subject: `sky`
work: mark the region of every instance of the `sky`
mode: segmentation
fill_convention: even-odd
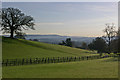
[[[79,36],[92,37],[96,37],[104,35],[103,30],[105,28],[105,24],[108,23],[114,23],[116,26],[117,29],[118,21],[118,3],[116,2],[3,2],[2,5],[3,8],[12,7],[20,9],[21,11],[27,15],[29,15],[33,17],[35,21],[35,26],[34,26],[36,30],[24,30],[25,33],[30,34],[53,34],[69,36]]]
[[[119,0],[28,0],[30,1],[26,0],[0,0],[3,2],[119,2]]]

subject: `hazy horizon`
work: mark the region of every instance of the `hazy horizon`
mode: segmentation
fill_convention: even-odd
[[[27,15],[31,15],[35,20],[35,29],[37,30],[31,30],[25,31],[25,30],[23,31],[28,34],[32,34],[49,35],[50,34],[68,36],[77,36],[94,37],[98,37],[104,35],[103,31],[101,31],[105,28],[105,24],[108,23],[115,23],[117,29],[118,25],[118,3],[116,2],[3,2],[2,5],[3,8],[8,7],[12,7],[20,9],[21,11]]]

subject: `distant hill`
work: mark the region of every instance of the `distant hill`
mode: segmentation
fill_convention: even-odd
[[[74,43],[75,48],[76,47],[80,47],[82,43],[82,42],[86,42],[88,44],[91,42],[93,42],[91,41],[97,37],[84,37],[72,36],[68,36],[54,35],[27,35],[24,37],[28,40],[32,39],[31,40],[37,39],[40,43],[41,42],[53,44],[58,44],[64,40],[65,42],[66,38],[71,38]],[[3,35],[7,37],[9,36],[7,35]]]
[[[71,36],[67,36],[53,35],[27,35],[26,38],[27,40],[32,39],[37,39],[41,42],[48,43],[57,44],[61,42],[63,41],[61,40],[66,40],[66,38],[71,38],[73,42],[74,40],[75,44],[79,46],[79,44],[80,46],[82,42],[86,42],[88,44],[94,39],[96,38],[94,37],[85,37]]]

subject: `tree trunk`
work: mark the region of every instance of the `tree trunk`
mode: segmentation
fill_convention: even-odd
[[[111,52],[111,38],[109,36],[108,48],[108,54],[112,53]]]
[[[120,53],[120,36],[118,39],[118,43],[117,47],[118,49],[118,53]]]
[[[10,38],[12,38],[13,40],[14,36],[13,38],[14,31],[15,30],[11,29]]]

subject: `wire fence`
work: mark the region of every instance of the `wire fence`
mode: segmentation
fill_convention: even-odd
[[[96,56],[89,56],[75,57],[56,57],[48,58],[50,57],[46,58],[30,58],[16,59],[3,59],[2,62],[2,66],[16,66],[23,65],[36,64],[42,64],[55,63],[68,62],[78,61],[89,60],[98,59],[110,57],[119,57],[116,55],[113,56],[113,55],[101,57],[102,56],[98,55]]]

